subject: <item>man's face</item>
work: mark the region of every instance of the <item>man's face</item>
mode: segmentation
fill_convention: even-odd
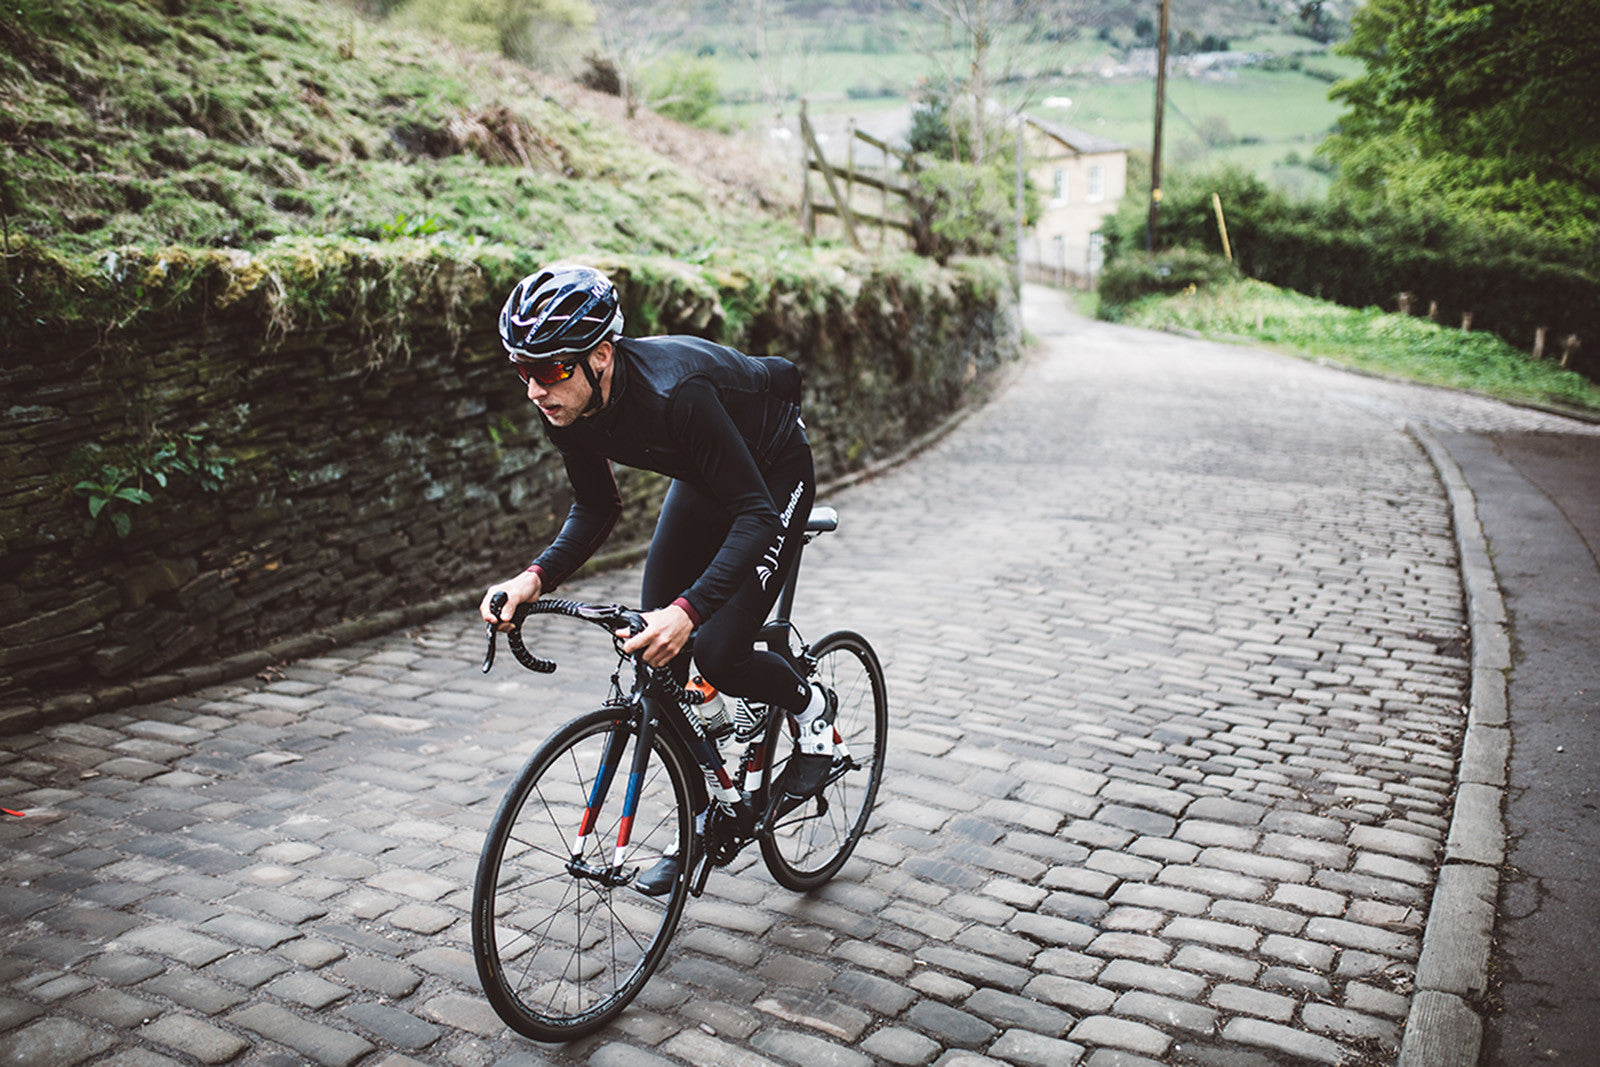
[[[580,360],[559,365],[569,374],[563,379],[544,386],[531,374],[525,377],[528,399],[536,404],[549,423],[558,427],[571,426],[589,405],[593,394],[588,378],[577,365]]]

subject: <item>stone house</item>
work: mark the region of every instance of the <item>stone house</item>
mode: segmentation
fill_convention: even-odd
[[[1103,257],[1100,230],[1103,220],[1114,212],[1127,187],[1127,147],[1082,130],[1024,115],[1024,140],[1029,176],[1040,197],[1041,214],[1036,225],[1024,234],[1022,256],[1029,278],[1087,286],[1099,272]]]

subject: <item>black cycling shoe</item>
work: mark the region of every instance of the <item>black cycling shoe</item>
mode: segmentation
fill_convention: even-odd
[[[783,816],[810,800],[820,795],[828,781],[833,767],[834,759],[833,755],[794,753],[786,764],[775,782],[777,795],[776,816]]]
[[[806,799],[817,795],[825,785],[834,760],[833,755],[794,753],[778,776],[777,784],[780,792],[795,799]]]
[[[655,897],[664,895],[669,892],[680,875],[680,857],[676,852],[663,856],[656,864],[636,877],[633,884],[636,890],[645,895]]]

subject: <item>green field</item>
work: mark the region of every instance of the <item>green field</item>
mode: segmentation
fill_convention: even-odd
[[[1327,97],[1329,82],[1302,71],[1245,69],[1233,75],[1215,78],[1168,77],[1168,108],[1163,135],[1163,161],[1168,170],[1226,163],[1248,169],[1273,185],[1301,193],[1321,195],[1328,179],[1306,165],[1318,144],[1330,133],[1342,108]],[[1150,153],[1153,143],[1154,84],[1149,81],[1076,79],[1053,84],[1045,96],[1071,99],[1071,108],[1030,107],[1033,114],[1115,140],[1137,151]],[[1315,62],[1330,67],[1340,60],[1328,56]]]
[[[1266,71],[1247,69],[1230,76],[1208,79],[1169,77],[1167,87],[1169,109],[1166,136],[1170,146],[1189,140],[1200,142],[1210,124],[1220,123],[1232,139],[1267,143],[1315,145],[1331,130],[1340,108],[1327,98],[1328,83],[1300,71]],[[1075,80],[1048,86],[1048,95],[1072,98],[1073,106],[1059,116],[1065,123],[1136,146],[1148,146],[1152,135],[1154,87],[1149,81]],[[1052,113],[1047,109],[1034,108],[1041,115]]]
[[[1322,51],[1305,38],[1277,33],[1239,40],[1235,49],[1278,55],[1281,68],[1291,56],[1298,69],[1247,68],[1231,74],[1200,77],[1169,75],[1163,159],[1168,170],[1225,163],[1248,169],[1275,186],[1299,195],[1318,196],[1327,188],[1327,176],[1307,166],[1317,145],[1330,133],[1342,108],[1327,98],[1332,79],[1357,74],[1360,63]],[[918,84],[958,65],[953,54],[929,54],[878,39],[874,49],[858,48],[859,28],[846,28],[826,51],[794,48],[774,62],[794,94],[806,96],[812,113],[863,117],[908,107]],[[1009,90],[1008,104],[1021,104],[1034,116],[1086,130],[1148,155],[1153,143],[1154,82],[1153,78],[1080,76],[1034,77]],[[771,106],[756,102],[762,88],[754,63],[731,47],[720,47],[711,52],[719,89],[729,101],[718,114],[730,126],[756,126],[771,119]],[[1104,55],[1104,43],[1087,39],[1063,45],[1035,45],[1016,55],[1015,64],[1031,71],[1077,69]],[[1072,101],[1069,107],[1045,105],[1064,99]]]

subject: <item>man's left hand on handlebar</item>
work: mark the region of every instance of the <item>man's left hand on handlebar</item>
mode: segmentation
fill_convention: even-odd
[[[501,632],[510,632],[515,626],[509,621],[520,604],[538,600],[542,593],[541,580],[537,571],[526,571],[512,579],[490,587],[486,592],[480,604],[480,614],[486,624],[493,625]],[[502,608],[497,619],[490,602],[497,593],[504,593],[508,599]]]
[[[629,654],[638,653],[648,666],[659,667],[668,665],[684,647],[693,629],[693,623],[688,614],[678,605],[674,604],[660,610],[643,612],[647,628],[623,642],[622,651]],[[616,636],[628,638],[627,631],[618,630]]]

